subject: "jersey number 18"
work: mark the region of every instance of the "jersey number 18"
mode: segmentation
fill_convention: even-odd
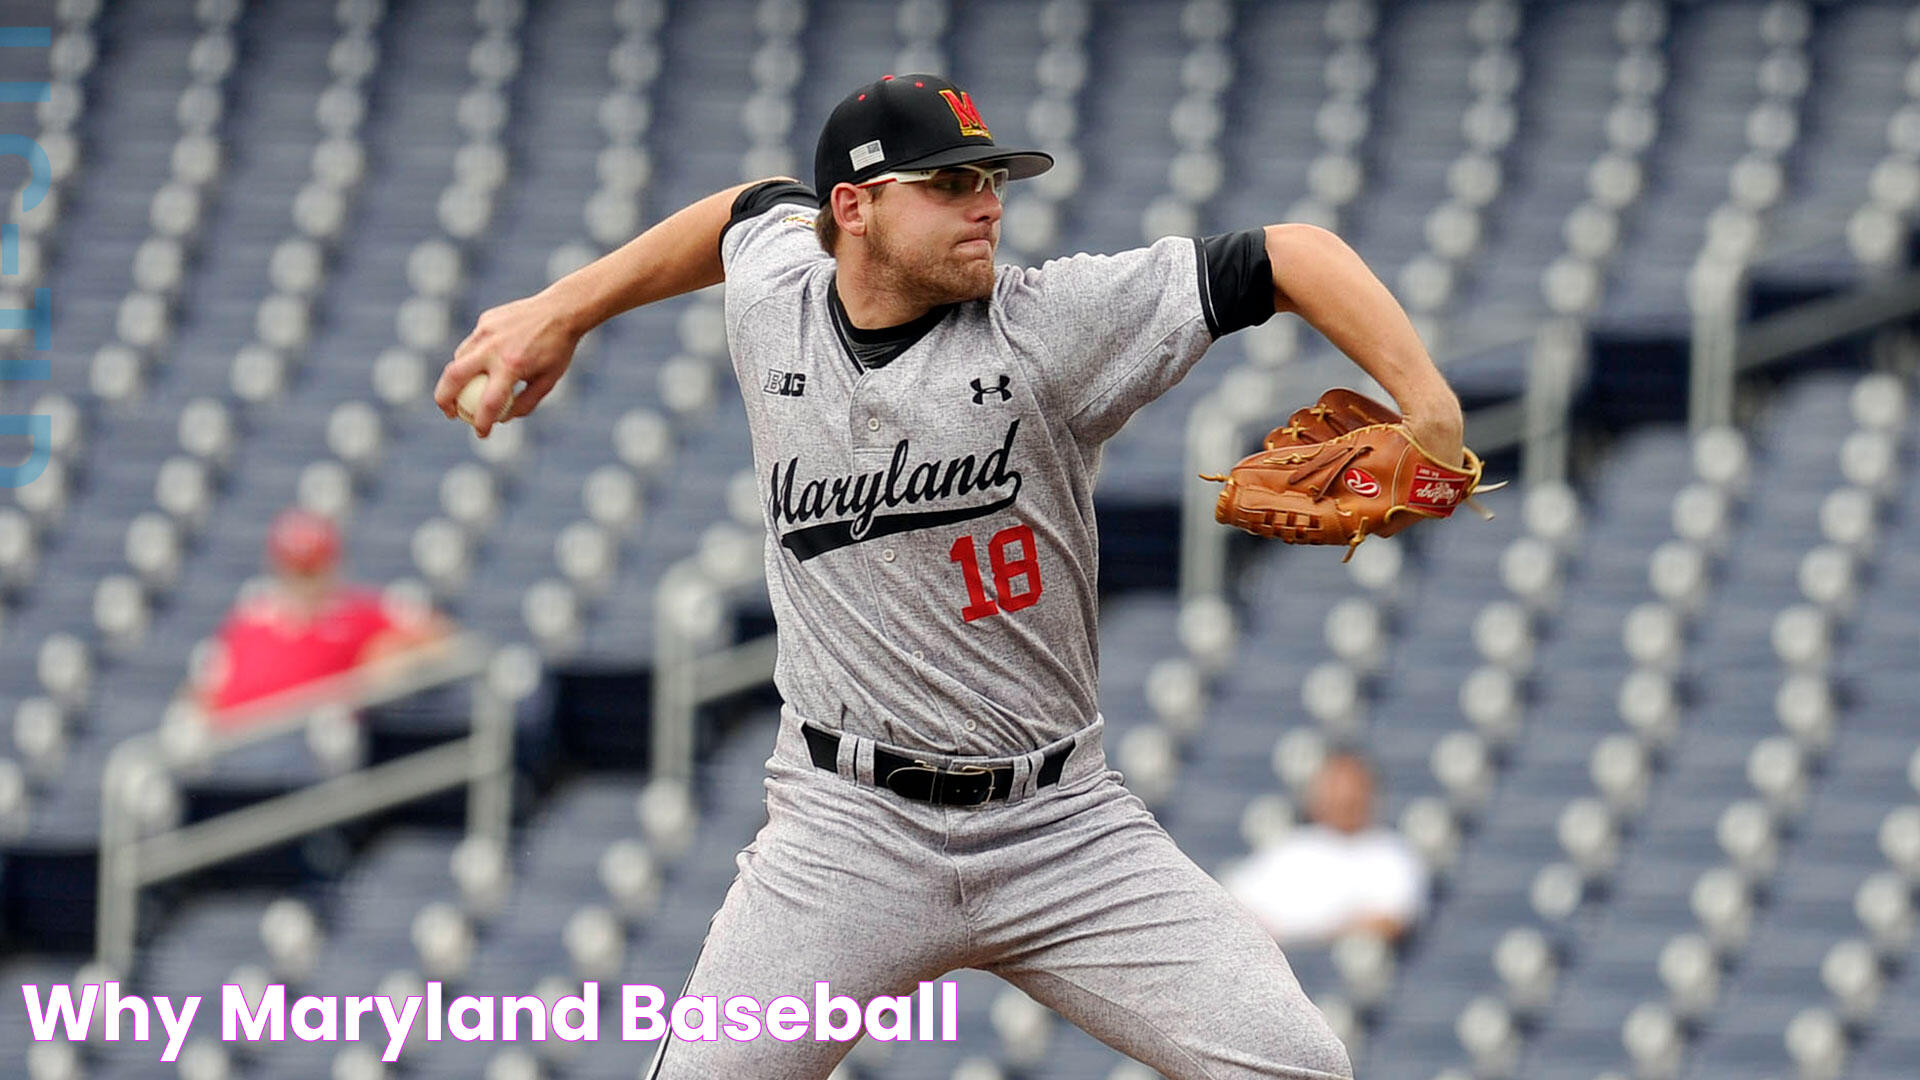
[[[960,612],[966,622],[1000,613],[1019,611],[1038,601],[1042,592],[1035,539],[1029,526],[1022,524],[999,531],[988,540],[987,549],[997,600],[987,595],[972,535],[964,535],[955,540],[949,551],[949,559],[960,565],[965,581],[969,602]],[[1009,557],[1009,550],[1018,546],[1018,557]],[[1014,584],[1018,581],[1025,581],[1017,591]]]

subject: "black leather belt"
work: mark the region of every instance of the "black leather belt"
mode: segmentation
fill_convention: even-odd
[[[1011,792],[1014,774],[1013,766],[989,767],[962,765],[944,769],[924,761],[907,758],[875,746],[873,768],[875,785],[889,789],[902,797],[935,805],[975,806],[1006,798]],[[803,723],[803,732],[813,764],[825,770],[837,771],[840,736]],[[1046,754],[1035,777],[1038,788],[1057,784],[1074,747],[1070,745]]]

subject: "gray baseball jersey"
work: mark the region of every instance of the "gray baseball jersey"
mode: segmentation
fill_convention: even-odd
[[[729,335],[765,494],[768,584],[781,635],[776,681],[787,705],[768,770],[768,821],[746,850],[683,994],[770,1002],[828,985],[862,1003],[900,995],[959,966],[995,972],[1114,1048],[1180,1080],[1333,1080],[1352,1076],[1347,1053],[1298,985],[1278,947],[1213,879],[1191,862],[1108,766],[1095,699],[1097,540],[1091,496],[1102,444],[1135,410],[1176,383],[1219,333],[1272,314],[1271,272],[1258,231],[1202,241],[1168,240],[1116,256],[1072,256],[1029,270],[1000,268],[991,297],[931,313],[885,343],[864,340],[835,313],[834,264],[816,245],[811,202],[780,205],[744,196],[723,239]],[[648,1077],[824,1078],[851,1045],[842,1035],[824,1039],[662,1039]],[[961,808],[912,800],[877,784],[883,754],[936,751],[1009,776],[998,798]],[[830,757],[817,753],[805,722],[837,730]]]
[[[1199,242],[1174,237],[1118,256],[1080,255],[1050,261],[1036,269],[999,267],[991,299],[956,305],[904,353],[876,370],[857,364],[837,334],[829,297],[836,263],[820,249],[812,228],[814,206],[792,203],[735,222],[723,236],[728,339],[748,415],[767,523],[766,575],[780,640],[775,682],[787,706],[805,720],[890,743],[960,754],[1005,754],[1052,743],[1096,720],[1098,540],[1092,495],[1102,445],[1137,409],[1175,385],[1213,341],[1218,320],[1206,307]]]

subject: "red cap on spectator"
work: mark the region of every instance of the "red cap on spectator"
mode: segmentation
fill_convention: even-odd
[[[271,526],[267,547],[269,560],[278,568],[291,573],[316,574],[330,569],[339,561],[340,539],[337,529],[327,517],[305,510],[289,509],[278,515]]]

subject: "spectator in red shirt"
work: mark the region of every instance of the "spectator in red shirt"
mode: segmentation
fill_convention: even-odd
[[[390,656],[444,636],[448,628],[437,615],[400,612],[375,590],[342,583],[337,575],[342,547],[338,531],[327,517],[293,508],[275,518],[268,537],[267,558],[274,575],[271,585],[241,598],[220,631],[197,688],[198,702],[219,727],[222,713],[313,681],[347,672],[368,661]]]

